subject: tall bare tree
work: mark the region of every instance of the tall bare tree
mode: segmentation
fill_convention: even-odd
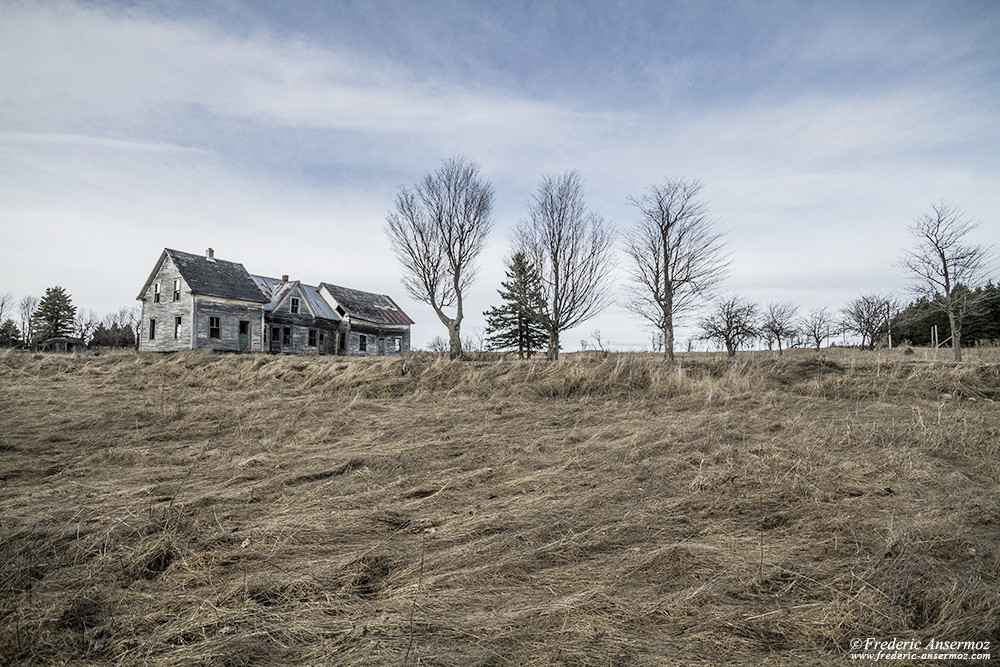
[[[395,209],[387,217],[386,233],[403,268],[403,285],[410,296],[431,306],[449,333],[450,357],[455,358],[462,356],[461,326],[464,316],[463,295],[477,276],[476,259],[482,251],[493,224],[493,189],[491,184],[482,178],[478,165],[460,156],[444,161],[440,168],[426,175],[412,190],[403,187],[395,198]],[[445,311],[453,308],[452,315]]]
[[[739,296],[731,296],[717,302],[707,315],[700,320],[699,325],[703,333],[701,338],[722,343],[726,348],[728,356],[733,357],[741,346],[754,340],[760,333],[758,321],[758,305]]]
[[[961,337],[963,320],[971,304],[971,292],[983,279],[991,248],[985,245],[965,242],[967,235],[979,226],[979,222],[967,220],[963,212],[942,201],[933,205],[931,213],[920,215],[908,229],[916,245],[901,258],[900,265],[912,274],[914,292],[930,297],[940,296],[943,307],[948,316],[955,361],[962,361]],[[968,290],[956,290],[962,285]]]
[[[528,207],[527,215],[516,229],[513,242],[516,252],[522,252],[533,262],[540,277],[544,307],[534,315],[548,332],[547,358],[552,361],[558,358],[560,334],[592,318],[610,302],[609,286],[612,248],[615,236],[613,230],[602,217],[588,209],[584,201],[582,179],[576,171],[570,171],[558,176],[544,176]]]
[[[629,198],[629,202],[638,208],[640,216],[636,224],[625,236],[625,251],[631,259],[629,296],[624,306],[646,320],[663,335],[665,358],[672,360],[674,356],[674,324],[679,317],[695,309],[711,297],[716,287],[729,275],[730,257],[708,211],[708,204],[699,198],[704,187],[700,181],[668,178],[661,183],[652,185],[644,195]]]
[[[798,307],[789,302],[773,303],[768,304],[767,308],[763,315],[760,325],[761,333],[768,341],[768,349],[771,349],[771,341],[777,342],[779,356],[783,354],[782,341],[795,337],[799,332],[797,321]]]
[[[800,324],[801,329],[805,335],[811,342],[815,344],[816,350],[819,351],[823,342],[836,334],[836,319],[825,307],[811,310],[801,321]]]

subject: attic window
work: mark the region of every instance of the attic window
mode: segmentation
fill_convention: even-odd
[[[160,303],[160,283],[154,283],[154,290],[153,299],[154,303]]]
[[[299,312],[300,303],[298,298],[292,297],[291,299],[290,308],[292,314],[298,314]]]
[[[174,280],[174,284],[173,299],[175,302],[180,300],[181,281],[179,278]]]

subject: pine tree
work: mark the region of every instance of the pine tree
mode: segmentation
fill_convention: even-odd
[[[34,340],[41,342],[53,337],[66,336],[71,336],[74,330],[76,307],[72,305],[70,297],[62,287],[47,288],[45,295],[40,301],[32,317],[32,322],[35,333]]]
[[[486,348],[492,350],[517,350],[520,358],[529,358],[533,352],[544,348],[548,343],[548,333],[542,324],[532,313],[543,312],[545,307],[540,284],[540,277],[523,252],[519,252],[507,260],[507,280],[501,283],[502,289],[497,291],[504,303],[484,313],[486,320]]]
[[[20,331],[13,319],[7,318],[0,326],[0,348],[8,347],[13,348],[20,347],[22,343]]]

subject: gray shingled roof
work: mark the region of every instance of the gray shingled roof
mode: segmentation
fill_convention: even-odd
[[[321,296],[317,287],[295,281],[285,282],[280,279],[253,274],[251,277],[266,296],[270,296],[270,303],[265,307],[265,311],[270,312],[286,297],[297,283],[300,287],[302,292],[309,304],[316,317],[334,321],[341,321],[341,317]]]
[[[170,249],[164,249],[176,266],[192,292],[264,303],[268,303],[269,299],[263,294],[242,264],[217,259],[211,260],[204,256],[192,254]]]
[[[376,294],[333,285],[326,283],[321,283],[319,288],[325,288],[349,316],[375,323],[406,325],[414,324],[413,320],[409,318],[389,296]]]

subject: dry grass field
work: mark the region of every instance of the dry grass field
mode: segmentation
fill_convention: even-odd
[[[643,355],[570,355],[556,364],[510,360],[455,363],[424,355],[388,360],[187,354],[71,356],[0,353],[0,661],[19,664],[588,665],[721,664],[846,664],[852,638],[974,640],[1000,642],[1000,352],[972,349],[967,363],[930,362],[925,352],[797,351],[780,358],[764,353],[729,360],[697,354],[670,365]]]

